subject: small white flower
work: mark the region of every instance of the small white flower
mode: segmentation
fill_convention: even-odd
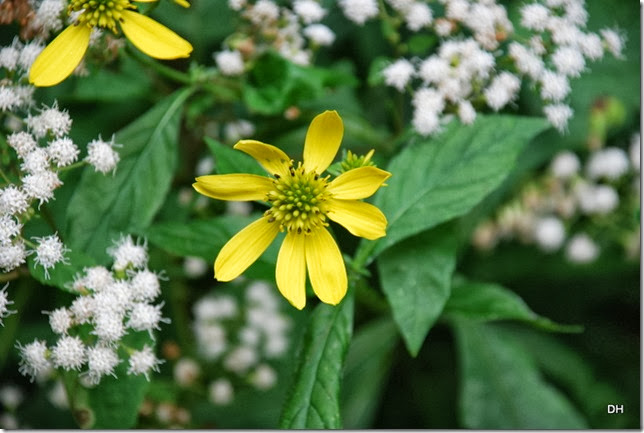
[[[459,103],[458,108],[458,115],[462,123],[469,125],[475,122],[476,116],[476,112],[470,101],[464,100]]]
[[[24,399],[24,395],[20,388],[13,385],[3,385],[0,389],[0,404],[1,404],[10,411],[14,411],[20,405]]]
[[[55,189],[62,185],[57,173],[49,170],[45,170],[36,173],[30,174],[22,178],[23,188],[28,197],[38,199],[41,204],[48,201],[53,198]]]
[[[7,141],[10,146],[14,149],[21,158],[23,158],[34,149],[35,149],[37,145],[36,141],[30,133],[23,131],[13,133],[7,137]]]
[[[279,16],[279,8],[273,1],[269,0],[259,0],[247,10],[246,14],[253,24],[260,25],[277,20]]]
[[[69,403],[66,390],[64,385],[62,379],[58,379],[60,380],[56,380],[54,385],[47,395],[48,400],[57,408],[63,410],[69,409]]]
[[[567,77],[549,70],[544,70],[542,75],[539,81],[541,85],[541,98],[544,100],[549,100],[554,102],[558,102],[564,99],[570,92],[570,86]]]
[[[569,179],[578,173],[580,167],[580,163],[579,159],[575,153],[568,151],[564,151],[557,154],[550,166],[550,170],[554,176],[560,179]]]
[[[136,351],[130,354],[129,365],[127,372],[129,374],[138,375],[143,374],[148,381],[150,371],[159,371],[159,365],[164,362],[158,359],[150,346],[146,345],[141,351]]]
[[[145,269],[137,272],[133,275],[130,284],[132,292],[132,296],[135,301],[153,301],[161,292],[159,278],[155,273]]]
[[[201,257],[195,257],[189,256],[184,259],[183,265],[183,269],[185,273],[188,278],[198,278],[204,275],[208,271],[209,267],[209,263]]]
[[[293,3],[293,10],[302,20],[305,24],[309,24],[320,21],[326,15],[327,11],[321,7],[319,3],[314,0],[295,0]]]
[[[215,165],[214,158],[208,155],[200,159],[197,164],[195,168],[195,175],[200,176],[207,175],[213,172]]]
[[[385,79],[385,83],[390,86],[395,87],[397,90],[402,92],[409,81],[414,74],[415,70],[411,62],[405,59],[400,59],[388,66],[382,71]]]
[[[115,171],[117,165],[120,159],[119,154],[114,149],[115,145],[113,141],[109,142],[106,142],[99,138],[92,141],[87,145],[88,154],[85,158],[86,161],[96,169],[94,170],[106,174],[106,173]]]
[[[70,310],[64,308],[59,308],[49,313],[49,323],[51,328],[55,333],[60,334],[67,334],[68,329],[73,325],[73,316]]]
[[[522,73],[527,75],[534,80],[537,80],[541,75],[544,69],[544,63],[540,56],[539,56],[531,50],[516,42],[512,42],[509,47],[509,54],[514,59],[517,69]]]
[[[0,325],[2,325],[2,319],[16,312],[8,309],[9,305],[14,303],[8,299],[8,295],[7,291],[8,283],[0,291]]]
[[[28,206],[28,199],[26,194],[19,188],[12,184],[0,190],[0,214],[18,215],[24,212]]]
[[[537,221],[536,225],[534,228],[534,234],[535,240],[540,248],[544,251],[549,252],[553,252],[560,248],[565,238],[565,229],[561,220],[555,217],[546,217]]]
[[[20,104],[20,99],[12,87],[2,85],[0,88],[0,111],[10,111],[19,106]]]
[[[585,233],[578,233],[568,243],[566,250],[566,256],[568,260],[574,263],[588,263],[593,261],[599,256],[599,249],[595,242]]]
[[[250,382],[258,389],[263,390],[267,390],[273,387],[277,381],[277,374],[273,368],[266,364],[261,364],[255,369],[251,375]]]
[[[156,306],[141,302],[137,302],[132,305],[129,314],[129,318],[127,326],[137,331],[149,331],[151,338],[153,329],[160,329],[159,322],[162,321],[168,323],[170,319],[163,318],[161,312],[162,304]]]
[[[308,26],[303,30],[303,34],[308,38],[314,43],[321,46],[327,46],[332,45],[335,39],[335,35],[330,28],[323,24],[313,24]]]
[[[51,351],[53,365],[58,368],[61,367],[65,370],[79,370],[86,361],[86,347],[79,337],[75,336],[68,336],[66,335],[61,337]]]
[[[145,243],[142,245],[135,244],[130,235],[123,237],[108,249],[108,254],[113,257],[114,261],[113,265],[113,269],[120,271],[124,270],[129,267],[137,269],[143,269],[147,264],[148,257]]]
[[[61,137],[67,134],[71,128],[72,120],[67,112],[58,109],[57,103],[53,103],[52,107],[44,107],[38,116],[29,116],[26,121],[28,126],[37,138],[41,138],[50,133],[56,138]]]
[[[253,348],[246,346],[239,346],[230,352],[225,358],[223,364],[225,369],[239,374],[243,374],[251,367],[257,363],[258,359],[258,354]]]
[[[60,17],[63,10],[65,9],[66,3],[61,0],[42,0],[36,12],[35,16],[36,26],[38,27],[46,34],[52,31],[56,31],[62,28],[63,23]]]
[[[34,174],[47,170],[49,167],[49,157],[46,150],[40,147],[37,147],[23,157],[24,160],[20,167],[23,172]]]
[[[248,326],[247,326],[239,330],[238,335],[239,341],[243,344],[250,347],[255,347],[259,344],[261,337],[260,333],[257,328]]]
[[[214,324],[205,324],[202,322],[197,322],[194,326],[194,331],[200,352],[203,357],[208,360],[214,360],[219,358],[227,349],[228,345],[225,331],[221,326]]]
[[[523,6],[520,11],[521,15],[521,25],[526,28],[532,30],[541,31],[545,30],[551,12],[544,6],[538,3],[533,3]]]
[[[209,397],[212,403],[216,405],[226,405],[231,403],[234,397],[234,390],[232,385],[229,380],[224,378],[220,378],[210,384],[209,389]]]
[[[33,63],[37,57],[42,51],[45,47],[38,41],[31,41],[22,48],[18,62],[18,63],[23,70],[28,71]]]
[[[57,167],[62,167],[70,165],[78,159],[79,150],[77,147],[69,137],[62,137],[54,140],[50,142],[47,148],[47,152],[50,159],[55,163]]]
[[[227,123],[224,127],[224,136],[226,141],[231,143],[239,140],[253,135],[255,131],[255,127],[250,121],[243,119],[239,119],[232,122]]]
[[[73,316],[74,322],[78,324],[83,324],[89,322],[92,318],[95,310],[94,299],[92,296],[77,296],[74,300],[69,308]]]
[[[12,71],[16,68],[20,54],[20,49],[18,45],[15,40],[12,45],[3,47],[0,50],[0,68],[4,68],[8,70],[8,71]]]
[[[619,204],[619,197],[615,189],[607,185],[600,185],[595,188],[595,212],[603,215],[607,214],[613,211]]]
[[[543,109],[547,119],[548,119],[549,123],[562,133],[565,131],[569,120],[573,116],[573,111],[571,107],[565,104],[552,104],[544,107]]]
[[[619,34],[617,30],[611,29],[601,29],[600,33],[603,39],[606,49],[617,58],[622,58],[622,52],[625,40],[623,36]]]
[[[487,104],[496,111],[498,111],[514,99],[520,87],[521,82],[519,78],[512,74],[507,72],[502,72],[494,78],[491,84],[485,89],[484,94]]]
[[[339,0],[338,2],[345,16],[350,20],[359,25],[363,25],[368,20],[377,16],[379,11],[377,3],[375,0]]]
[[[585,66],[585,61],[580,51],[576,48],[569,46],[559,46],[551,57],[552,61],[559,73],[568,76],[575,77],[579,77]]]
[[[200,366],[197,362],[190,358],[182,358],[177,361],[174,367],[173,371],[173,375],[175,380],[179,386],[184,387],[192,385],[199,376],[201,372]]]
[[[0,267],[4,272],[8,272],[16,268],[25,262],[27,254],[26,248],[24,243],[21,239],[8,245],[3,245],[0,249]]]
[[[241,75],[244,71],[245,67],[243,58],[240,52],[236,50],[226,50],[213,54],[218,67],[222,74],[229,76],[236,76]]]
[[[451,69],[447,60],[435,55],[428,58],[422,62],[419,68],[418,75],[426,84],[431,83],[437,83],[447,77]]]
[[[44,341],[34,340],[33,342],[23,346],[18,343],[17,346],[20,352],[20,364],[19,371],[22,375],[31,376],[32,381],[37,377],[39,377],[51,371],[52,365],[48,358],[49,351]]]
[[[584,56],[591,60],[598,60],[602,58],[604,54],[604,52],[601,39],[597,34],[593,33],[581,34],[577,42],[578,47],[581,51]]]
[[[108,375],[116,376],[114,369],[120,361],[116,352],[113,348],[105,346],[95,346],[87,349],[88,377],[91,384],[98,384],[103,376]]]
[[[415,108],[412,123],[415,129],[420,135],[426,136],[438,132],[440,129],[440,119],[437,112]]]
[[[418,31],[424,27],[429,26],[432,22],[433,16],[432,11],[427,4],[420,2],[414,2],[405,12],[404,14],[407,27],[412,31]]]
[[[103,296],[95,295],[94,304],[95,308],[93,321],[94,329],[92,333],[98,337],[99,339],[109,343],[119,341],[126,333],[125,327],[123,323],[123,316],[120,312],[112,310],[114,307],[108,304],[104,304]]]
[[[5,245],[11,243],[14,237],[21,233],[22,225],[14,217],[5,214],[0,216],[0,245]]]
[[[60,262],[66,263],[65,254],[68,250],[60,240],[57,235],[50,235],[50,236],[39,238],[33,238],[39,243],[35,250],[36,256],[34,260],[36,264],[42,265],[45,271],[45,275],[48,279],[48,270]]]
[[[586,169],[589,177],[593,179],[605,178],[609,180],[614,180],[618,179],[628,171],[629,165],[629,160],[626,152],[619,148],[613,147],[610,147],[594,152],[587,163]]]

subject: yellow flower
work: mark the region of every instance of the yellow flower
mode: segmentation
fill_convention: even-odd
[[[342,254],[327,228],[329,219],[342,225],[353,235],[373,240],[385,236],[387,219],[377,207],[359,200],[373,195],[391,174],[372,165],[351,169],[330,181],[330,176],[320,177],[336,156],[343,136],[343,122],[336,111],[326,111],[314,118],[310,125],[305,139],[303,161],[297,165],[279,148],[254,140],[241,140],[233,147],[252,156],[273,178],[247,174],[210,175],[198,177],[193,186],[199,193],[220,200],[266,200],[271,206],[262,217],[243,229],[227,242],[217,256],[214,266],[215,278],[221,281],[229,281],[239,276],[261,255],[281,231],[286,233],[277,258],[276,280],[279,291],[295,308],[302,309],[306,302],[306,273],[316,295],[325,303],[337,305],[347,292],[347,276]]]
[[[96,27],[106,28],[117,34],[117,22],[125,35],[139,50],[152,57],[162,59],[172,59],[186,57],[192,52],[192,45],[169,29],[150,18],[134,11],[135,7],[130,0],[71,0],[68,7],[68,13],[80,12],[75,24],[69,26],[62,32],[44,49],[31,66],[29,77],[30,83],[42,87],[56,85],[68,77],[80,63],[88,47],[92,30]],[[142,2],[153,2],[158,0],[138,0]]]

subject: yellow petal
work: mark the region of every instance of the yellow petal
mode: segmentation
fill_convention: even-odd
[[[235,144],[234,149],[240,150],[251,156],[271,175],[286,176],[289,174],[289,168],[291,165],[291,161],[287,154],[277,147],[254,140],[240,140]]]
[[[139,13],[127,10],[123,10],[122,13],[121,27],[125,35],[139,50],[152,57],[160,59],[173,59],[177,58],[188,57],[193,49],[191,44],[166,27],[152,19]]]
[[[278,255],[276,269],[276,280],[279,291],[293,306],[300,310],[305,306],[306,300],[306,282],[305,247],[305,236],[301,234],[297,234],[293,232],[289,232],[285,238]]]
[[[68,77],[80,63],[88,47],[91,31],[90,27],[83,25],[71,25],[58,35],[39,55],[33,63],[30,69],[29,78],[29,82],[36,86],[43,87],[56,85]]]
[[[342,200],[332,199],[328,201],[328,207],[327,216],[332,220],[342,225],[353,235],[372,240],[385,236],[386,232],[387,221],[384,215],[377,207],[367,203],[353,200]]]
[[[189,8],[190,7],[190,3],[186,0],[174,0],[175,3],[185,8]]]
[[[329,184],[328,190],[335,198],[353,200],[361,199],[369,197],[375,193],[378,189],[391,174],[388,172],[372,166],[366,166],[350,170],[340,175]]]
[[[335,157],[342,141],[343,133],[343,124],[342,120],[336,111],[326,111],[318,115],[313,119],[308,129],[304,145],[303,164],[306,171],[314,171],[320,174],[327,169]]]
[[[330,234],[326,229],[320,229],[305,238],[306,261],[310,280],[314,291],[320,300],[326,303],[336,305],[342,300],[346,293],[348,284],[346,271],[343,259],[340,251],[336,243]]]
[[[279,224],[275,223],[269,223],[267,218],[263,217],[241,230],[226,243],[217,256],[214,266],[215,278],[220,281],[230,281],[242,274],[245,270],[257,260],[275,238],[279,231]]]
[[[194,189],[200,193],[209,197],[221,200],[232,200],[241,201],[262,200],[266,200],[266,194],[273,188],[273,184],[270,178],[266,177],[249,174],[227,174],[225,175],[210,175],[197,177],[196,181],[193,185]]]

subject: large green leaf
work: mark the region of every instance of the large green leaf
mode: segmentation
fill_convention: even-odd
[[[151,243],[168,252],[181,256],[197,256],[214,263],[215,258],[223,246],[235,234],[244,227],[259,218],[260,214],[250,216],[226,215],[206,220],[196,220],[185,223],[179,222],[166,222],[154,224],[142,233]],[[277,252],[281,243],[279,239],[272,243],[264,254],[244,274],[250,277],[257,278],[268,278],[274,274]]]
[[[81,250],[100,261],[107,261],[106,247],[122,233],[140,231],[148,225],[163,202],[172,180],[177,160],[177,145],[182,106],[192,90],[186,89],[167,97],[138,119],[116,134],[116,142],[124,146],[119,150],[121,159],[114,175],[97,173],[90,167],[86,168],[69,205],[66,224],[66,237],[72,248]]]
[[[497,284],[468,281],[462,278],[455,278],[452,288],[452,292],[443,312],[447,317],[465,318],[480,321],[515,320],[526,322],[543,329],[554,331],[573,332],[581,331],[581,327],[570,325],[561,325],[554,322],[533,312],[517,294]]]
[[[586,422],[565,396],[542,379],[533,359],[518,345],[511,340],[501,337],[493,326],[458,319],[455,323],[455,328],[461,361],[461,386],[459,402],[461,422],[465,428],[476,429],[581,429],[586,428]]]
[[[498,186],[511,170],[520,151],[532,138],[548,126],[543,119],[525,118],[510,115],[478,116],[474,126],[464,126],[457,122],[450,123],[444,132],[435,138],[418,138],[392,160],[388,167],[393,176],[387,181],[388,186],[379,190],[375,203],[389,219],[388,235],[375,244],[372,256],[406,238],[450,219],[464,214]]]
[[[413,356],[417,354],[427,334],[440,315],[450,294],[450,286],[452,275],[456,262],[456,254],[457,244],[451,226],[442,226],[405,240],[388,249],[378,259],[377,264],[383,290],[392,309],[393,316],[404,338],[407,348]]]
[[[347,356],[344,371],[344,381],[341,394],[342,398],[341,410],[344,429],[359,429],[370,428],[379,405],[381,395],[384,390],[390,370],[394,351],[398,339],[395,325],[390,318],[383,318],[362,326],[352,339]]]
[[[352,294],[348,294],[339,306],[319,304],[313,313],[301,343],[300,354],[294,377],[294,385],[285,404],[280,421],[280,428],[297,429],[314,429],[341,428],[340,405],[340,389],[344,360],[352,334],[354,302]]]

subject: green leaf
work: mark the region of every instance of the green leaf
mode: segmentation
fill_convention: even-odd
[[[586,422],[565,396],[542,379],[533,360],[522,348],[512,341],[501,337],[493,326],[458,319],[455,323],[458,349],[461,359],[461,386],[459,402],[461,422],[465,428],[472,429],[583,429],[587,427]]]
[[[139,231],[147,227],[164,200],[171,183],[177,160],[177,145],[182,106],[192,90],[186,89],[167,97],[138,119],[116,134],[116,143],[124,145],[120,150],[121,159],[117,167],[115,175],[98,173],[90,167],[86,168],[69,205],[66,224],[66,236],[72,249],[78,249],[97,259],[99,262],[107,260],[106,248],[122,233]]]
[[[409,50],[409,54],[416,55],[426,55],[430,49],[436,45],[439,39],[436,36],[424,34],[415,34],[408,39],[407,45]]]
[[[31,274],[36,280],[45,285],[56,287],[62,290],[74,293],[70,288],[76,274],[82,272],[85,267],[90,267],[97,264],[92,258],[77,250],[72,250],[65,253],[66,263],[61,262],[57,263],[54,267],[48,270],[48,278],[42,265],[36,264],[33,256],[28,257],[28,267]]]
[[[373,87],[378,86],[384,84],[384,80],[383,69],[393,62],[391,59],[387,57],[381,56],[374,58],[370,65],[367,80],[368,84]]]
[[[348,429],[359,429],[370,428],[379,405],[380,397],[386,384],[393,358],[393,353],[398,339],[395,325],[389,317],[376,320],[361,327],[351,341],[344,368],[344,381],[341,393],[343,428]]]
[[[447,126],[445,132],[434,138],[417,139],[392,160],[388,168],[393,176],[387,181],[388,186],[379,190],[375,203],[389,219],[388,235],[377,242],[373,256],[404,239],[450,219],[464,214],[498,186],[511,170],[519,151],[536,135],[548,126],[543,119],[496,115],[478,117],[474,125],[467,127],[455,121]]]
[[[349,293],[338,307],[320,303],[313,313],[308,326],[301,341],[300,354],[294,377],[294,385],[285,404],[280,421],[280,428],[293,429],[337,429],[342,427],[340,416],[340,387],[344,360],[352,334],[354,303],[353,296]]]
[[[450,227],[441,227],[405,240],[386,250],[377,260],[378,269],[383,290],[392,309],[393,316],[402,334],[408,350],[413,356],[417,354],[427,334],[440,315],[450,294],[450,282],[456,262],[456,252],[457,246],[453,232]]]
[[[103,66],[99,67],[88,76],[81,80],[76,80],[74,90],[71,96],[75,99],[81,101],[88,101],[94,103],[98,101],[105,102],[111,102],[128,100],[129,101],[136,98],[145,98],[150,90],[151,83],[141,67],[135,60],[128,56],[122,56],[119,60],[117,72]]]
[[[204,139],[215,159],[217,174],[244,173],[255,174],[263,176],[267,175],[266,171],[262,169],[258,162],[253,159],[252,157],[241,151],[232,149],[232,148],[223,144],[216,140],[206,136]]]
[[[558,324],[533,312],[517,294],[499,285],[488,283],[473,282],[459,278],[454,281],[451,295],[442,313],[448,317],[463,318],[479,321],[514,320],[519,320],[549,331],[572,332],[580,332],[584,329],[579,326]]]
[[[154,224],[141,233],[153,244],[166,251],[181,256],[195,256],[213,263],[217,255],[226,242],[235,234],[243,228],[260,217],[260,213],[249,216],[226,215],[206,220],[198,220],[185,223],[179,222],[167,222]],[[277,252],[282,242],[274,241],[264,254],[244,274],[250,277],[257,278],[267,278],[274,274]]]

